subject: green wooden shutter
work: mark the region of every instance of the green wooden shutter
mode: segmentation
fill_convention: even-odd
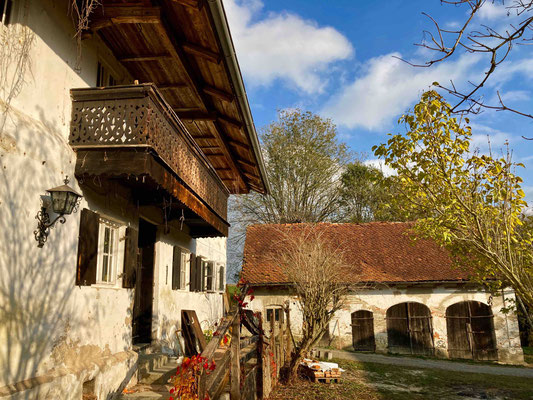
[[[125,244],[124,259],[124,265],[122,281],[122,286],[125,288],[134,288],[136,279],[137,267],[138,241],[138,230],[131,227],[127,227],[126,230]]]
[[[203,291],[204,289],[204,268],[203,270],[204,263],[201,257],[197,257],[196,262],[196,270],[197,268],[196,274],[197,282],[196,291]]]
[[[88,286],[92,284],[96,283],[97,259],[98,255],[98,243],[99,221],[99,215],[85,208],[81,211],[79,237],[77,262],[76,285]]]
[[[189,280],[190,284],[189,287],[189,291],[195,291],[196,283],[196,256],[193,252],[190,255],[190,273]]]
[[[173,252],[173,256],[172,279],[172,288],[173,290],[177,290],[181,288],[180,274],[181,266],[181,248],[177,246],[174,246]]]

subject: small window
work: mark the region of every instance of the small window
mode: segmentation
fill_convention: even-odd
[[[214,263],[209,261],[205,263],[205,270],[204,268],[205,274],[205,290],[208,291],[213,291],[214,289]]]
[[[98,62],[97,67],[97,79],[96,86],[99,87],[115,86],[116,84],[116,80],[111,73],[109,69],[105,65],[100,62]]]
[[[224,265],[220,265],[219,267],[218,286],[218,290],[220,291],[224,291],[225,289],[225,269]]]
[[[12,7],[12,0],[0,0],[0,23],[4,25],[8,25],[9,23],[10,16]]]
[[[111,221],[101,218],[99,227],[98,246],[97,280],[97,283],[111,284],[115,284],[116,278],[118,247],[119,225]]]
[[[270,308],[266,308],[266,314],[267,318],[266,323],[270,323],[273,317],[276,324],[278,325],[283,322],[283,316],[282,309],[279,307],[274,307]]]

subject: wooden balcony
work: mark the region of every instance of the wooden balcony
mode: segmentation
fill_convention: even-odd
[[[92,177],[120,179],[122,184],[132,188],[136,199],[146,205],[165,206],[174,199],[178,209],[172,214],[194,228],[193,236],[227,236],[228,229],[227,216],[227,201],[229,192],[211,164],[172,109],[152,84],[137,85],[102,88],[71,89],[73,103],[69,143],[77,153],[76,176],[80,179]]]

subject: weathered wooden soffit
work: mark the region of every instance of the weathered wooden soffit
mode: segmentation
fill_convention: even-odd
[[[154,82],[213,166],[230,193],[248,193],[251,189],[261,193],[268,191],[262,159],[256,134],[234,49],[221,0],[151,0],[137,1],[101,0],[102,5],[91,16],[89,35],[98,34],[128,71],[134,80],[141,82]]]
[[[134,199],[144,205],[168,208],[167,219],[180,219],[190,227],[192,236],[228,236],[227,203],[229,192],[211,164],[173,111],[152,84],[101,88],[72,89],[71,93],[73,101],[69,143],[77,151],[76,176],[87,182],[93,177],[115,180],[133,190]]]

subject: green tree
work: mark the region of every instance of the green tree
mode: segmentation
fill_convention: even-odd
[[[375,221],[399,221],[404,220],[403,212],[394,205],[393,199],[396,188],[395,182],[393,178],[384,176],[383,172],[379,169],[370,165],[366,165],[359,161],[356,161],[347,165],[341,176],[340,201],[339,201],[341,220],[345,222],[361,223]]]
[[[428,91],[414,108],[414,112],[401,117],[399,122],[406,125],[407,133],[394,135],[385,143],[373,148],[376,155],[384,159],[386,163],[397,171],[399,190],[394,200],[408,212],[425,215],[416,224],[415,230],[423,236],[432,238],[449,250],[459,264],[472,269],[475,278],[495,288],[511,285],[531,311],[533,304],[532,230],[524,227],[522,212],[527,205],[520,185],[523,180],[513,172],[520,164],[512,163],[509,153],[500,159],[470,150],[471,134],[468,119],[461,121],[451,115],[451,108],[436,91]]]
[[[328,119],[324,119],[317,115],[299,110],[280,111],[277,120],[265,128],[261,134],[262,149],[265,160],[267,176],[271,187],[270,194],[265,196],[254,194],[238,197],[235,206],[239,214],[238,219],[245,223],[288,223],[329,221],[338,219],[339,182],[342,169],[348,161],[350,156],[345,144],[338,142],[336,126]]]

